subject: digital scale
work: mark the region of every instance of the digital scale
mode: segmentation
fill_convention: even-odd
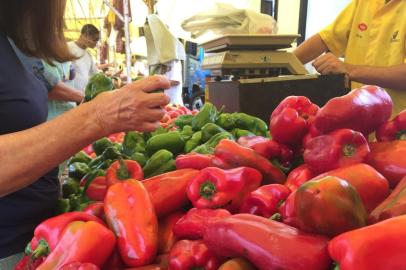
[[[226,35],[201,44],[205,51],[205,55],[203,60],[202,69],[211,71],[212,80],[208,85],[208,100],[218,107],[225,106],[224,112],[244,112],[258,117],[267,122],[274,108],[288,95],[306,96],[321,107],[331,98],[349,93],[349,84],[344,74],[327,75],[309,74],[303,65],[293,53],[285,50],[292,47],[292,44],[300,35]]]
[[[292,75],[303,75],[308,73],[302,64],[293,53],[281,49],[290,48],[292,44],[300,35],[227,35],[201,44],[205,51],[205,57],[201,68],[210,70],[214,76],[223,76],[232,75],[239,78],[242,77],[248,78],[269,76]]]

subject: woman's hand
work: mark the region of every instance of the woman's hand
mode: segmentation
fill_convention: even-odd
[[[127,85],[120,89],[112,91],[105,92],[99,95],[91,102],[97,116],[98,123],[102,129],[102,133],[106,136],[115,132],[132,130],[143,131],[154,131],[159,125],[159,121],[164,115],[163,107],[169,103],[170,99],[163,93],[148,93],[158,89],[166,89],[170,87],[170,81],[164,77],[160,76],[152,76]]]

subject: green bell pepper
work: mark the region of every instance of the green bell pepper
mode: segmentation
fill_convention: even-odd
[[[152,137],[147,141],[146,148],[146,153],[150,156],[152,155],[159,150],[164,149],[165,149],[171,152],[176,155],[182,152],[184,148],[185,144],[185,142],[182,137],[180,132],[176,131],[172,131],[164,134],[160,134]]]
[[[153,154],[146,164],[143,168],[145,178],[147,178],[166,172],[176,169],[175,162],[173,154],[169,151],[164,149],[162,149]]]
[[[108,77],[102,73],[97,73],[90,78],[88,84],[86,85],[85,92],[85,102],[89,101],[94,98],[99,94],[105,91],[109,91],[113,89],[114,87],[112,80]]]

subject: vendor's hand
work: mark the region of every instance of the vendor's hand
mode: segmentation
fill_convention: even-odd
[[[97,96],[94,100],[90,102],[94,106],[97,119],[104,134],[110,134],[122,131],[136,130],[141,131],[152,131],[159,127],[159,120],[163,117],[164,113],[162,107],[166,106],[170,100],[164,93],[147,93],[159,89],[167,89],[171,86],[169,80],[161,76],[153,76],[127,85],[120,89],[112,91],[105,92]]]
[[[349,65],[348,65],[344,63],[337,57],[333,54],[329,52],[317,58],[313,63],[313,65],[317,71],[321,74],[325,75],[326,74],[348,74],[350,69]]]

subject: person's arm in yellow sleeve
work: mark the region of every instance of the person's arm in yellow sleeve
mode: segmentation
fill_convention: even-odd
[[[302,63],[305,64],[315,59],[324,53],[330,51],[337,55],[344,55],[347,46],[348,38],[348,33],[351,28],[356,8],[358,4],[358,0],[354,0],[344,8],[334,21],[334,22],[318,33],[306,40],[296,48],[293,52]]]
[[[369,84],[378,85],[382,87],[398,90],[406,89],[406,64],[402,64],[386,67],[377,67],[354,65],[348,64],[343,62],[330,52],[314,60],[313,65],[318,72],[322,74],[337,74],[342,73],[347,74],[350,80],[365,84]]]

